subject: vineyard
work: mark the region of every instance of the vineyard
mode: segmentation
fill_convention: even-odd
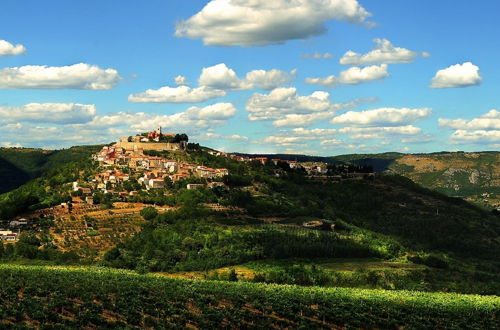
[[[76,205],[71,214],[57,207],[49,209],[55,218],[55,225],[51,231],[53,242],[63,250],[75,252],[81,256],[93,258],[98,257],[107,250],[119,243],[128,240],[140,230],[140,225],[145,222],[138,212],[146,206],[142,204],[124,203],[115,203],[114,208],[109,210],[102,210],[97,206],[84,204]]]
[[[0,264],[0,301],[0,326],[36,328],[42,325],[51,327],[96,328],[118,327],[123,328],[260,328],[382,328],[386,329],[413,328],[493,329],[499,327],[500,307],[500,298],[495,296],[482,296],[435,293],[336,288],[310,288],[294,286],[235,282],[199,281],[167,278],[156,275],[139,275],[133,272],[90,268],[68,268],[12,266]]]

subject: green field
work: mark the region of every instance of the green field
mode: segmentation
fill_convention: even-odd
[[[173,279],[155,275],[139,275],[133,272],[94,268],[70,268],[4,265],[0,266],[0,327],[20,328],[36,328],[42,325],[54,328],[105,328],[109,327],[132,328],[176,328],[185,327],[210,328],[302,328],[306,329],[348,327],[358,328],[411,329],[422,328],[463,329],[467,328],[484,329],[498,328],[500,313],[500,297],[452,294],[336,288],[310,288],[297,286]]]

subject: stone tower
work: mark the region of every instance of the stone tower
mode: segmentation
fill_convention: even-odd
[[[161,136],[162,132],[162,130],[161,126],[158,126],[156,130],[156,133],[159,135],[157,136]]]

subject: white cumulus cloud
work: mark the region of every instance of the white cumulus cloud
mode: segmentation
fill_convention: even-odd
[[[187,110],[186,113],[188,116],[194,119],[209,120],[226,120],[234,116],[236,112],[235,107],[230,103],[217,103],[215,104],[206,106],[202,108],[196,107],[192,107]]]
[[[329,59],[333,57],[333,54],[329,52],[322,53],[316,52],[314,53],[307,53],[300,56],[301,59]]]
[[[180,132],[184,132],[193,135],[199,135],[201,131],[205,132],[218,126],[225,125],[229,119],[233,118],[236,112],[235,107],[230,103],[217,103],[203,107],[190,107],[183,111],[171,114],[146,113],[142,112],[123,112],[111,113],[103,115],[95,115],[90,122],[63,126],[71,129],[75,132],[85,135],[90,135],[95,134],[112,140],[124,135],[130,135],[134,132],[142,132],[153,129],[159,125],[163,127],[165,131]]]
[[[292,87],[288,88],[277,88],[273,90],[268,94],[254,93],[247,103],[246,109],[250,112],[249,120],[264,120],[275,119],[285,114],[305,114],[324,111],[329,109],[332,104],[329,99],[329,93],[322,91],[317,91],[307,96],[302,96],[298,94],[296,88]]]
[[[460,144],[464,143],[471,144],[492,144],[500,142],[500,130],[475,130],[471,131],[465,130],[457,130],[450,136],[450,142],[454,144]]]
[[[284,43],[289,40],[304,39],[314,36],[324,34],[326,30],[325,23],[331,20],[341,20],[353,23],[362,23],[372,15],[360,5],[357,0],[270,0],[212,0],[205,5],[203,9],[188,19],[180,21],[176,25],[175,36],[193,39],[202,39],[205,45],[220,46],[253,46]]]
[[[405,125],[403,126],[399,126],[377,127],[344,127],[338,130],[339,133],[346,134],[354,134],[355,136],[367,134],[379,136],[386,134],[403,135],[415,135],[421,133],[421,129],[412,125]]]
[[[129,95],[128,99],[130,102],[141,103],[192,103],[201,102],[226,95],[226,91],[209,88],[204,86],[195,88],[191,88],[187,86],[172,87],[166,86],[155,90],[153,89],[149,89],[142,93],[134,94]]]
[[[339,84],[350,85],[357,85],[362,83],[374,81],[383,79],[389,76],[388,67],[385,63],[380,65],[376,65],[364,67],[352,67],[346,70],[342,71],[338,77],[331,75],[327,77],[323,78],[306,78],[305,82],[309,84],[318,84],[322,86],[331,88]]]
[[[0,56],[15,56],[23,54],[27,53],[26,52],[26,47],[20,44],[14,45],[11,43],[5,40],[0,40]]]
[[[129,102],[156,103],[192,103],[201,102],[219,97],[226,96],[226,91],[233,90],[247,90],[257,88],[266,90],[270,90],[290,82],[295,78],[296,70],[293,70],[289,73],[276,69],[268,70],[254,70],[247,73],[244,79],[239,78],[236,72],[224,63],[220,63],[215,65],[203,68],[198,81],[199,87],[193,88],[186,86],[187,82],[186,77],[179,75],[175,77],[176,87],[165,86],[158,89],[149,89],[142,93],[130,94],[128,98]]]
[[[221,90],[238,89],[243,89],[242,83],[233,69],[229,68],[225,63],[221,63],[210,67],[203,68],[201,74],[199,78],[199,85]]]
[[[481,84],[482,78],[479,72],[479,67],[470,62],[466,62],[461,64],[452,65],[448,68],[437,71],[431,82],[430,88],[460,88],[479,85]]]
[[[187,85],[189,84],[186,77],[181,75],[179,75],[174,78],[174,80],[175,84],[179,86],[182,85]]]
[[[26,122],[45,123],[68,124],[84,123],[92,120],[96,113],[95,105],[68,103],[30,103],[25,105],[16,107],[0,107],[0,122]]]
[[[221,63],[216,65],[204,68],[202,70],[199,80],[199,85],[222,90],[247,90],[257,88],[266,90],[270,90],[291,82],[296,74],[296,70],[293,70],[289,73],[280,70],[274,69],[268,71],[260,69],[261,70],[254,70],[247,73],[245,79],[240,79],[234,70],[230,68],[224,63]]]
[[[336,139],[328,139],[320,142],[320,145],[325,146],[334,146],[341,145],[345,143],[345,141]]]
[[[268,71],[262,70],[254,70],[247,73],[245,80],[243,84],[251,86],[251,88],[259,88],[265,90],[271,90],[278,87],[289,83],[293,80],[297,70],[293,70],[289,73],[277,69],[273,69]]]
[[[440,127],[446,128],[457,129],[480,130],[500,130],[500,111],[493,109],[485,114],[473,119],[469,120],[459,118],[457,119],[444,119],[440,118],[438,121]]]
[[[340,60],[340,63],[346,65],[362,65],[372,63],[384,64],[399,63],[412,63],[418,56],[425,57],[430,57],[429,53],[425,52],[417,52],[399,47],[394,47],[390,41],[386,39],[374,39],[375,45],[373,50],[365,54],[359,54],[349,49]]]
[[[316,91],[309,95],[302,96],[298,94],[296,88],[291,87],[289,88],[277,88],[273,90],[268,94],[254,93],[247,103],[246,109],[249,113],[248,119],[252,121],[267,120],[273,120],[273,125],[277,127],[293,127],[308,126],[319,120],[327,120],[333,117],[336,110],[355,107],[362,102],[373,102],[373,98],[359,99],[343,103],[332,103],[329,98],[330,93],[322,91]]]
[[[324,112],[305,114],[286,114],[281,118],[273,121],[273,126],[278,127],[294,127],[309,126],[316,122],[320,120],[326,120],[334,116],[334,112],[330,111],[326,111],[328,112]]]
[[[453,144],[465,143],[474,144],[493,144],[500,141],[500,111],[494,109],[478,117],[469,120],[460,118],[454,119],[446,119],[440,118],[438,121],[440,127],[443,128],[454,129],[455,131],[450,137],[450,142]]]
[[[113,88],[119,81],[121,77],[115,69],[102,69],[97,66],[84,63],[74,64],[75,65],[56,67],[33,65],[0,69],[0,89],[77,89],[100,90],[105,90]]]
[[[350,111],[336,117],[331,120],[331,123],[336,124],[343,124],[359,126],[399,126],[413,123],[428,117],[431,113],[431,108],[425,108],[413,109],[407,108],[381,108],[377,109],[357,112],[353,111]]]

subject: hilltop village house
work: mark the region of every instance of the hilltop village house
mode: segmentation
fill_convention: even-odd
[[[196,177],[210,180],[210,186],[224,185],[220,180],[230,172],[224,168],[216,169],[183,161],[155,156],[144,155],[144,150],[167,151],[176,151],[185,149],[187,140],[183,140],[176,142],[161,142],[165,141],[172,141],[174,134],[163,134],[160,127],[155,131],[133,137],[123,138],[115,144],[110,146],[104,146],[98,154],[93,155],[93,159],[99,162],[100,166],[107,168],[103,172],[96,174],[91,183],[93,187],[106,193],[114,193],[114,188],[123,184],[128,181],[133,181],[139,184],[145,190],[166,188],[166,181],[174,182],[191,177]],[[76,181],[73,186],[73,191],[80,191],[87,203],[92,204],[91,196],[92,192],[90,188],[80,187]],[[129,193],[123,192],[123,194],[134,195],[138,191],[130,191]]]
[[[123,137],[115,144],[115,148],[121,148],[127,151],[139,152],[144,150],[167,151],[185,150],[187,147],[187,140],[180,137],[177,139],[175,133],[162,133],[162,129],[160,125],[155,131],[149,132],[142,135],[139,135],[127,137]]]

